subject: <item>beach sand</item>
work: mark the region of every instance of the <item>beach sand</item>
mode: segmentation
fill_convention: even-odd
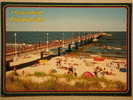
[[[38,63],[31,66],[28,66],[24,68],[20,69],[17,70],[17,73],[22,76],[25,75],[25,76],[28,75],[34,74],[36,72],[43,72],[47,74],[51,73],[52,70],[55,70],[56,72],[56,74],[64,74],[68,72],[67,68],[71,67],[71,65],[77,74],[77,77],[83,76],[81,75],[85,72],[92,72],[90,73],[94,74],[94,72],[97,66],[98,66],[103,69],[104,69],[109,72],[111,72],[111,74],[110,75],[105,74],[104,77],[103,75],[99,73],[98,76],[99,77],[103,77],[107,79],[110,80],[120,81],[126,83],[127,83],[127,72],[120,72],[119,69],[118,69],[114,67],[113,68],[108,66],[109,63],[114,62],[126,62],[126,59],[122,58],[114,58],[116,59],[110,58],[105,58],[105,60],[103,61],[94,61],[93,56],[94,55],[90,55],[90,57],[82,57],[82,58],[78,56],[76,56],[70,53],[71,54],[67,54],[62,56],[58,56],[51,59],[44,63],[39,63],[39,60]],[[7,74],[7,75],[13,71],[9,71],[5,73]],[[57,63],[60,59],[61,60],[59,65],[58,63],[57,65]]]

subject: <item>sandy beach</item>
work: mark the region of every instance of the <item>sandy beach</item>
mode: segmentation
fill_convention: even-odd
[[[80,90],[87,89],[88,91],[93,90],[113,90],[122,91],[126,89],[127,83],[127,65],[126,58],[112,57],[108,56],[103,56],[102,57],[100,53],[88,53],[82,52],[86,46],[82,46],[77,50],[58,56],[52,57],[50,60],[46,59],[36,60],[36,63],[32,65],[27,66],[23,68],[9,71],[6,72],[7,82],[7,89],[24,90],[36,90],[40,89],[53,90],[53,88],[56,90],[60,89],[63,90],[75,90],[79,89]],[[13,66],[18,64],[21,63],[30,61],[35,60],[35,58],[39,59],[40,58],[40,54],[36,52],[32,52],[32,53],[27,54],[17,58],[16,61],[12,62],[11,65]],[[87,45],[87,47],[91,47],[97,45],[95,44],[91,44]],[[59,89],[59,85],[61,86]]]
[[[117,68],[115,67],[118,66],[114,63],[115,64],[111,66],[108,64],[112,64],[112,62],[121,62],[126,63],[126,59],[122,58],[114,58],[116,59],[109,58],[105,58],[104,61],[94,61],[93,55],[90,56],[92,57],[85,57],[83,58],[69,54],[65,54],[67,55],[59,56],[55,57],[49,60],[45,60],[45,62],[39,62],[39,61],[35,64],[31,66],[26,67],[21,69],[18,69],[16,72],[21,76],[25,76],[33,74],[36,72],[43,72],[47,74],[52,73],[53,70],[56,74],[65,74],[69,71],[67,69],[72,66],[74,70],[77,74],[77,78],[78,77],[82,76],[84,72],[90,72],[94,75],[96,74],[94,73],[97,67],[100,67],[102,69],[101,74],[99,71],[98,76],[99,77],[103,77],[109,80],[121,81],[122,82],[126,83],[127,81],[127,72],[122,72]],[[106,72],[111,73],[102,75],[103,69],[105,73]],[[13,71],[9,71],[5,73],[7,74],[7,75]],[[58,64],[58,61],[60,61],[60,64]]]

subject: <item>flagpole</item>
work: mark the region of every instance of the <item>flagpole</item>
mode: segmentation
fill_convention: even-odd
[[[14,57],[14,61],[16,61],[17,55],[17,49],[16,45],[17,47],[16,37],[16,33],[14,33],[14,37],[15,41],[14,40],[15,44],[14,42],[15,47],[14,45],[15,49],[15,53],[14,51],[15,54]]]
[[[49,40],[48,42],[48,31],[46,34],[47,41],[46,39],[47,47],[46,51],[48,52],[49,51],[48,44]]]
[[[64,46],[64,32],[62,33],[63,37],[62,36],[63,43],[63,48]]]
[[[72,31],[72,45],[74,43],[73,38],[74,40],[74,33]]]
[[[81,41],[80,38],[80,32],[78,33],[79,37],[79,43]]]

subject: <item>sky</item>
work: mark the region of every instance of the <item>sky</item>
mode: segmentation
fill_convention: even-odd
[[[18,7],[20,8],[7,7],[6,10],[6,23],[7,31],[126,31],[126,9],[124,8],[36,8],[29,8],[31,7],[24,8]],[[37,17],[45,19],[43,20],[45,21],[37,22],[16,22],[9,20],[13,17],[22,18],[37,18]],[[33,11],[38,12],[42,12],[42,13],[38,15],[32,14],[22,14],[24,15],[12,13],[13,11],[22,12],[29,12]]]

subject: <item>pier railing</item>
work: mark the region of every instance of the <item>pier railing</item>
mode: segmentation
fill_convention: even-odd
[[[14,44],[15,47],[15,45],[17,46],[17,50],[16,51],[13,49],[9,49],[7,46],[6,49],[6,60],[12,59],[14,55],[22,55],[26,53],[35,52],[39,52],[46,51],[47,47],[50,49],[59,48],[57,47],[62,47],[63,45],[67,45],[78,42],[86,40],[91,40],[96,39],[103,36],[111,36],[111,34],[105,33],[100,33],[90,34],[90,33],[83,36],[78,36],[74,38],[72,38],[65,40],[62,41],[58,40],[54,40],[49,42],[48,45],[48,47],[46,43],[31,44],[29,45],[30,44],[20,45]]]

